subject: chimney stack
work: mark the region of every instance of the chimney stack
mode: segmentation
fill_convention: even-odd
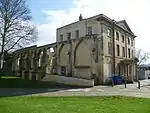
[[[79,20],[80,21],[82,21],[83,18],[81,14],[80,13]]]

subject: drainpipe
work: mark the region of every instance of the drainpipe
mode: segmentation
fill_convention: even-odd
[[[114,31],[115,33],[114,29],[114,25],[115,23],[113,19],[112,26],[112,41],[113,39],[112,43],[113,41],[112,47],[113,45],[113,54],[112,58],[113,64],[113,68],[112,71],[113,69],[112,73],[113,71],[112,76],[112,88],[114,85],[113,77],[115,74],[115,38]]]
[[[87,19],[85,19],[85,37],[87,34]]]
[[[128,69],[128,65],[124,64],[125,66],[124,65],[125,69],[124,67],[125,70],[124,81],[125,89],[127,86],[127,79]],[[127,36],[125,31],[125,58],[127,59],[128,56],[127,51],[128,51],[127,44]],[[127,72],[126,73],[126,71],[127,71]]]

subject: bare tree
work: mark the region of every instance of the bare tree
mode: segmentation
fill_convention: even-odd
[[[30,10],[26,4],[26,1],[24,0],[0,0],[0,34],[1,58],[1,68],[3,68],[3,66],[4,52],[8,52],[15,49],[22,48],[36,41],[37,39],[37,34],[35,26],[32,25],[30,21],[31,19]]]
[[[142,64],[146,62],[150,59],[150,53],[144,52],[143,50],[139,49],[136,51],[136,56],[138,59],[139,60],[138,65]]]

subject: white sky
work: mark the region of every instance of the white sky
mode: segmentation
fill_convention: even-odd
[[[45,20],[45,24],[40,25],[38,26],[39,34],[39,38],[38,45],[41,45],[50,43],[55,42],[56,32],[56,28],[57,28],[75,21],[77,21],[80,13],[83,15],[83,18],[91,17],[92,16],[103,13],[104,14],[109,17],[116,20],[121,20],[125,19],[129,25],[131,29],[137,37],[136,40],[136,48],[140,48],[146,52],[150,52],[149,48],[150,48],[149,42],[150,44],[150,38],[148,33],[150,32],[149,30],[150,22],[150,12],[149,14],[150,8],[150,0],[74,0],[73,3],[74,3],[74,7],[73,7],[66,11],[67,10],[56,10],[50,11],[52,10],[47,11],[43,11],[44,14],[48,16],[47,17]]]

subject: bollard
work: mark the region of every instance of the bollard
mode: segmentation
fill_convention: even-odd
[[[138,87],[140,90],[140,81],[138,79]]]
[[[114,87],[114,81],[112,76],[112,87]]]
[[[126,79],[125,82],[125,89],[127,87],[126,83]]]

